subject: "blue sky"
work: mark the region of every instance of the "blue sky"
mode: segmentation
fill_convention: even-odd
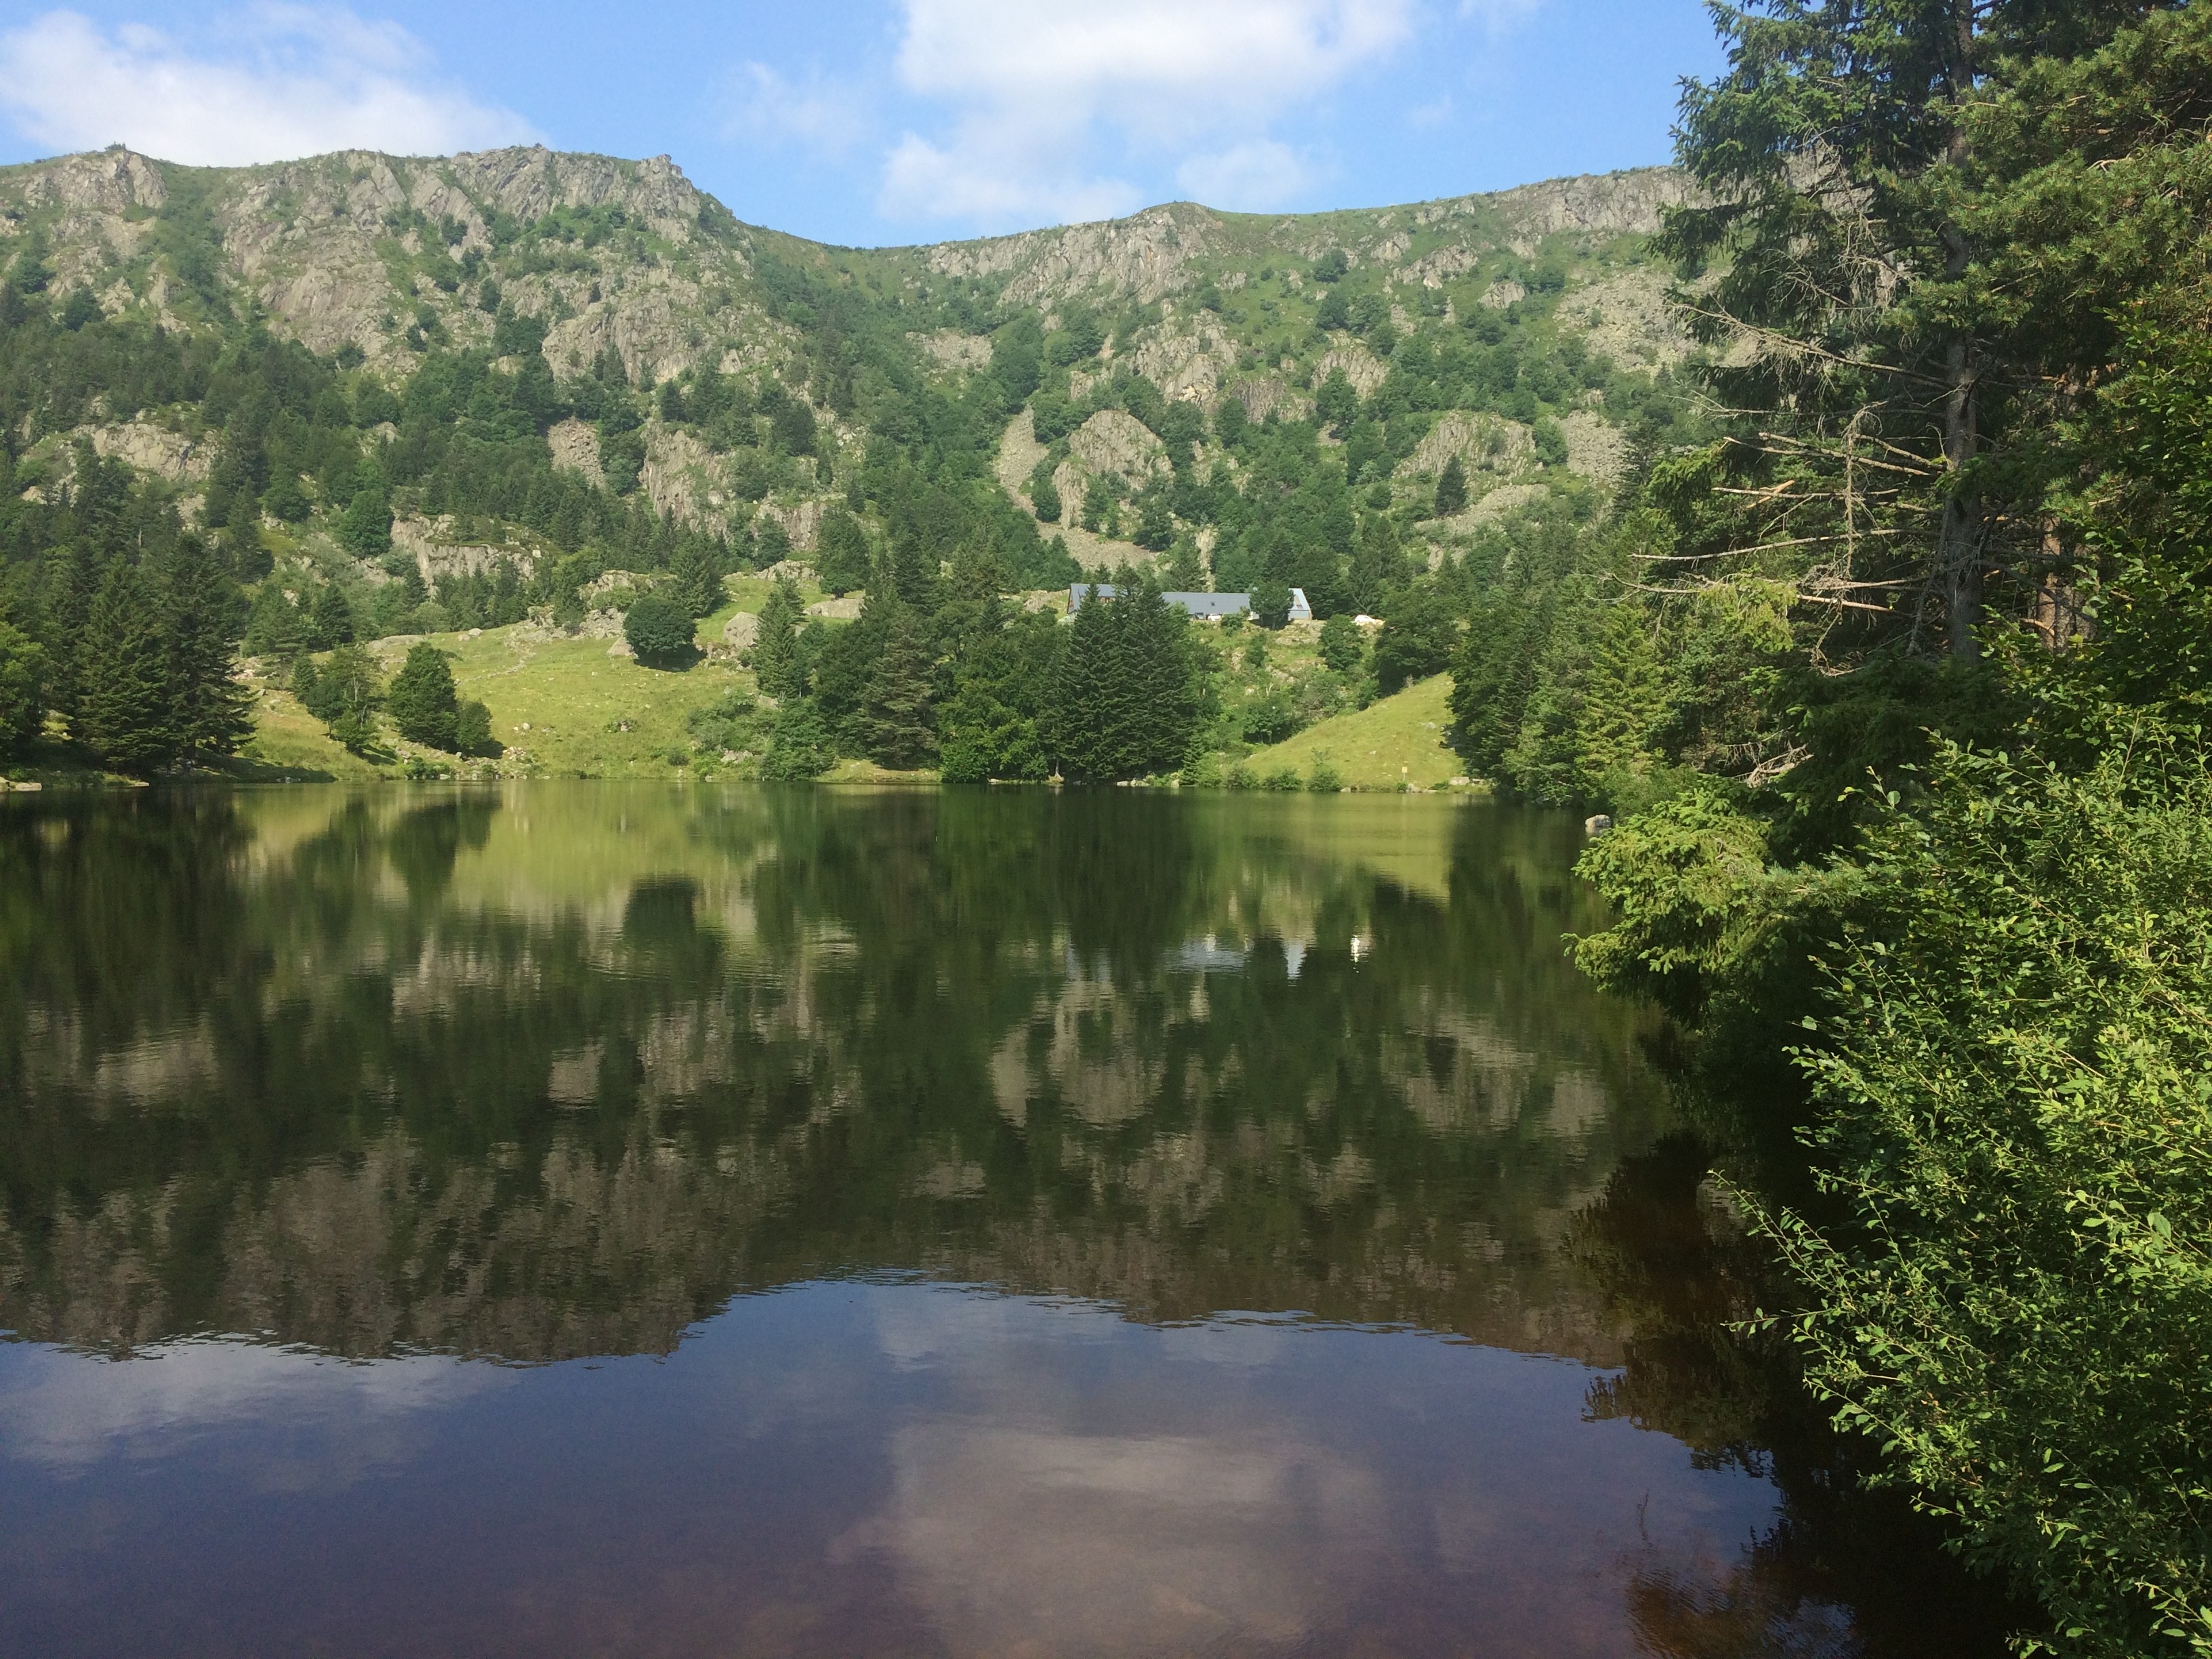
[[[620,6],[556,0],[532,3],[150,4],[94,0],[45,10],[33,3],[0,15],[0,159],[16,161],[118,141],[172,160],[234,164],[358,145],[422,155],[526,140],[629,156],[667,153],[744,219],[826,240],[861,245],[928,240],[1119,214],[1156,201],[1193,198],[1227,210],[1295,210],[1397,203],[1665,161],[1679,78],[1716,73],[1721,57],[1700,0],[851,0],[851,3]]]

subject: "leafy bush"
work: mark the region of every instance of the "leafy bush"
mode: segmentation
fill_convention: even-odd
[[[4,622],[0,622],[0,755],[17,754],[28,748],[39,733],[44,717],[44,653],[38,644]]]
[[[445,655],[428,641],[414,644],[386,695],[387,706],[400,735],[410,741],[452,753],[457,749],[459,708],[453,675]]]
[[[753,696],[741,690],[732,690],[713,704],[690,711],[686,717],[686,729],[696,742],[705,750],[717,753],[758,752],[765,748],[772,721]]]
[[[1877,927],[1850,927],[1828,965],[1829,1008],[1802,1056],[1824,1113],[1814,1146],[1856,1224],[1824,1230],[1786,1214],[1768,1223],[1820,1305],[1796,1322],[1814,1386],[1892,1452],[1887,1479],[1909,1482],[1960,1529],[1971,1553],[2034,1589],[2076,1653],[2212,1652],[2212,1563],[2203,1520],[2212,1499],[2212,781],[2198,748],[2140,731],[2079,778],[2045,763],[1947,750],[1925,805],[1879,827],[1866,866]]]
[[[1333,793],[1340,792],[1344,786],[1342,775],[1326,755],[1316,757],[1304,785],[1309,792],[1316,793]]]
[[[1322,625],[1319,640],[1319,649],[1322,661],[1333,672],[1346,673],[1355,671],[1364,658],[1364,643],[1358,626],[1350,616],[1340,614],[1329,617]]]
[[[642,594],[629,607],[624,620],[624,636],[640,662],[666,665],[684,661],[695,649],[695,622],[684,607],[675,599],[657,591]]]
[[[761,765],[761,777],[772,781],[810,781],[829,770],[836,763],[836,753],[828,726],[813,698],[805,698],[779,712],[769,750]]]
[[[479,701],[471,700],[459,704],[455,720],[455,753],[468,756],[496,757],[502,748],[493,737],[490,713],[487,705]]]
[[[1242,734],[1245,741],[1258,746],[1268,746],[1285,740],[1300,730],[1304,723],[1298,708],[1280,690],[1274,690],[1247,705],[1241,714]]]
[[[1268,579],[1261,581],[1251,591],[1251,617],[1261,628],[1279,629],[1287,625],[1292,598],[1289,585],[1279,580]]]

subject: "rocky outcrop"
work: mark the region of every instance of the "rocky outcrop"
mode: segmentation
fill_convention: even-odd
[[[598,433],[592,425],[572,417],[555,424],[546,434],[555,470],[577,473],[593,483],[605,482]]]
[[[828,503],[819,497],[790,501],[764,501],[758,509],[760,517],[773,520],[782,526],[793,551],[810,554],[818,548],[820,529]]]
[[[1692,343],[1667,305],[1668,278],[1659,270],[1635,269],[1571,292],[1561,303],[1564,313],[1587,319],[1589,348],[1607,356],[1625,369],[1649,370],[1678,364],[1687,354]]]
[[[1627,441],[1626,433],[1592,410],[1574,410],[1562,417],[1560,423],[1569,448],[1568,468],[1604,486],[1616,483],[1625,470],[1627,458]]]
[[[1509,476],[1523,469],[1534,458],[1533,434],[1528,427],[1494,415],[1455,410],[1445,413],[1396,469],[1396,476],[1402,477],[1439,475],[1450,458],[1456,455],[1468,472]]]
[[[512,562],[525,577],[534,570],[540,552],[534,548],[469,544],[459,539],[454,520],[450,514],[434,517],[403,516],[394,520],[391,537],[395,549],[412,556],[422,580],[434,589],[437,583],[457,576],[489,574],[503,562]]]
[[[168,191],[159,170],[149,159],[117,145],[106,150],[59,158],[37,168],[24,187],[25,204],[33,207],[56,205],[83,212],[121,216],[135,209],[157,211],[166,204]]]
[[[1164,447],[1160,440],[1133,416],[1115,408],[1093,413],[1069,438],[1070,459],[1089,477],[1109,477],[1132,491],[1170,470]]]
[[[993,353],[989,339],[954,330],[946,329],[908,336],[938,367],[952,373],[973,373],[988,366]]]
[[[1215,400],[1224,380],[1235,369],[1237,349],[1218,319],[1201,311],[1194,318],[1176,318],[1162,328],[1150,333],[1139,343],[1130,358],[1135,370],[1152,381],[1170,399],[1191,400],[1209,404]]]
[[[1272,413],[1285,419],[1303,418],[1312,411],[1312,398],[1289,387],[1279,376],[1269,374],[1246,377],[1237,381],[1228,390],[1244,406],[1248,417],[1255,422],[1264,421]]]
[[[71,435],[88,437],[95,451],[101,458],[118,459],[139,471],[173,483],[204,482],[211,467],[211,456],[206,448],[182,434],[139,419],[131,422],[81,428]]]
[[[1362,343],[1348,340],[1326,352],[1313,369],[1312,384],[1317,389],[1331,373],[1340,368],[1353,388],[1363,398],[1370,395],[1386,379],[1389,368]]]
[[[1013,236],[939,246],[925,251],[929,269],[945,275],[966,276],[1011,276],[1002,297],[1011,304],[1046,306],[1099,288],[1145,302],[1155,301],[1187,285],[1190,262],[1220,251],[1226,240],[1218,215],[1188,203],[1150,209],[1130,218],[1030,232]]]

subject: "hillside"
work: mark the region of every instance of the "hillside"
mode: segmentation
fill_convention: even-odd
[[[1321,612],[1378,608],[1392,572],[1435,565],[1498,519],[1547,500],[1598,501],[1635,448],[1664,440],[1682,407],[1671,374],[1685,356],[1644,246],[1684,181],[1658,169],[1399,207],[1310,216],[1236,216],[1178,203],[1117,221],[925,247],[831,248],[741,223],[664,156],[635,162],[525,149],[421,161],[356,152],[250,169],[189,169],[118,149],[0,170],[0,411],[8,435],[0,510],[0,617],[45,647],[65,712],[99,559],[62,578],[52,550],[87,539],[72,515],[104,489],[206,538],[245,590],[246,652],[275,661],[340,641],[536,626],[572,636],[621,624],[604,599],[674,583],[702,616],[727,607],[718,578],[785,562],[839,595],[879,582],[889,561],[931,582],[966,549],[995,560],[1002,588],[1053,590],[1085,571],[1153,562],[1172,584],[1246,588],[1271,577],[1305,587]],[[617,743],[588,764],[647,763],[659,750]]]

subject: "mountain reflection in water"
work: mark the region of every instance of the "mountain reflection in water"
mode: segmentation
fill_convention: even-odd
[[[169,1652],[1073,1652],[1899,1653],[1962,1651],[1963,1632],[1910,1606],[1948,1585],[1794,1451],[1722,1324],[1749,1309],[1749,1258],[1643,1059],[1649,1022],[1577,979],[1559,936],[1602,924],[1568,873],[1578,837],[1565,819],[1429,799],[1264,800],[1007,792],[848,793],[535,784],[498,792],[299,792],[37,803],[0,811],[0,1550],[18,1564],[0,1650],[130,1652],[158,1615]]]

